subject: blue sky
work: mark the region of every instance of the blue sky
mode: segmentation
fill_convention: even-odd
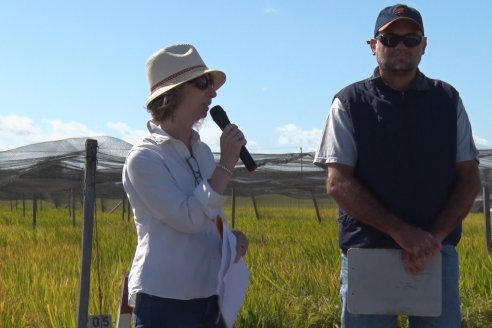
[[[257,153],[278,153],[311,151],[316,148],[333,95],[345,85],[369,77],[376,64],[365,41],[371,37],[377,15],[382,8],[397,3],[386,1],[338,1],[322,0],[300,1],[275,0],[221,1],[217,0],[199,1],[168,0],[154,1],[105,0],[93,1],[30,1],[3,1],[0,7],[0,151],[33,143],[74,137],[113,136],[133,143],[143,135],[149,115],[143,107],[149,93],[145,72],[145,63],[148,57],[159,48],[178,43],[194,44],[208,66],[223,70],[227,75],[227,82],[220,90],[212,105],[220,104],[245,133],[250,151]],[[492,29],[489,24],[492,1],[469,1],[417,0],[405,3],[418,9],[423,17],[428,46],[419,68],[428,76],[444,80],[454,85],[460,93],[471,121],[477,146],[481,148],[492,148],[492,114],[490,108],[492,65]],[[219,131],[210,118],[201,127],[202,138],[217,152]]]

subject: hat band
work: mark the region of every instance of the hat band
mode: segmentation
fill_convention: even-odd
[[[196,65],[177,72],[169,76],[163,80],[154,85],[151,89],[151,93],[153,93],[155,90],[160,88],[170,81],[178,76],[186,73],[197,68],[206,68],[206,66],[204,65]]]

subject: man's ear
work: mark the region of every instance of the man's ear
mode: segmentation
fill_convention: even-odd
[[[427,45],[427,38],[425,37],[423,37],[422,42],[422,55],[425,54],[425,50]]]
[[[369,44],[372,54],[375,55],[376,53],[376,48],[377,40],[373,39],[371,39],[366,42]]]

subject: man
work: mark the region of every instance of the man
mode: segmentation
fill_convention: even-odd
[[[382,9],[377,19],[373,38],[367,42],[378,64],[371,78],[347,86],[335,95],[314,164],[327,168],[327,191],[339,204],[339,243],[342,250],[341,293],[342,305],[342,327],[396,327],[397,316],[371,315],[357,315],[347,312],[347,260],[346,253],[349,248],[402,248],[404,268],[411,273],[420,273],[428,260],[438,252],[442,254],[442,313],[440,317],[409,317],[410,327],[460,327],[460,307],[458,283],[458,258],[455,248],[461,237],[461,224],[480,189],[477,155],[468,118],[458,93],[452,86],[442,81],[428,78],[418,70],[418,66],[427,44],[421,15],[416,9],[400,4]]]

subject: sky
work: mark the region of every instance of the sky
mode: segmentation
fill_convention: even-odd
[[[145,63],[150,55],[159,49],[174,44],[187,43],[194,44],[207,66],[225,71],[227,80],[212,103],[222,105],[231,121],[239,126],[248,140],[247,148],[252,153],[283,153],[315,151],[334,94],[346,85],[369,77],[377,64],[366,42],[372,35],[377,15],[381,9],[397,2],[373,0],[240,1],[212,0],[207,1],[183,0],[96,0],[75,1],[59,0],[20,0],[12,1],[0,0],[0,151],[40,142],[76,137],[113,136],[133,144],[146,134],[146,122],[150,117],[143,105],[150,92],[145,71]],[[428,45],[419,68],[429,77],[440,79],[452,84],[460,93],[472,125],[476,146],[482,149],[492,148],[492,113],[490,108],[492,65],[492,28],[489,23],[492,2],[487,0],[454,1],[444,0],[415,0],[405,3],[421,11]],[[200,127],[201,138],[215,151],[219,151],[220,130],[208,116]]]

